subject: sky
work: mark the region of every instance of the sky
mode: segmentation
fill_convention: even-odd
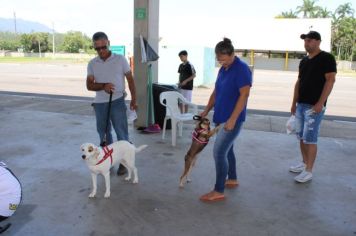
[[[13,18],[15,12],[17,18],[34,21],[41,23],[54,28],[56,32],[66,32],[70,30],[75,30],[83,32],[89,36],[98,31],[103,31],[108,34],[112,44],[122,44],[127,45],[132,44],[133,30],[133,0],[107,0],[103,1],[83,0],[0,0],[0,17],[5,18]],[[210,34],[214,34],[214,28],[224,27],[226,30],[239,30],[233,27],[237,22],[240,24],[244,22],[247,24],[252,21],[262,21],[265,19],[272,19],[277,15],[284,11],[295,10],[297,6],[302,5],[302,0],[195,0],[160,0],[160,22],[159,37],[168,40],[185,41],[189,40],[197,42],[204,41]],[[315,3],[332,11],[333,11],[340,5],[349,2],[356,8],[356,0],[320,0]]]

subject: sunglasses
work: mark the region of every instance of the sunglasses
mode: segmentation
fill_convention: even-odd
[[[93,48],[97,51],[99,51],[108,49],[108,47],[106,44],[105,46],[97,47]]]

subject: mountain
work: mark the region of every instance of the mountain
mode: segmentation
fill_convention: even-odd
[[[21,19],[16,19],[16,29],[17,33],[22,33],[41,32],[52,32],[52,29],[45,25],[40,23]],[[15,32],[15,24],[14,19],[0,18],[0,31],[6,31]]]

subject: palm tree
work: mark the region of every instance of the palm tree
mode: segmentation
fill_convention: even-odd
[[[291,9],[289,12],[282,12],[282,16],[285,18],[297,18],[297,13]]]
[[[350,16],[348,17],[353,17],[354,11],[355,10],[351,7],[351,3],[347,3],[340,5],[335,11],[334,15],[335,15],[336,20],[338,20],[345,17]]]
[[[332,16],[332,12],[330,11],[326,8],[324,8],[320,7],[320,8],[316,13],[316,17],[319,18],[328,18]]]
[[[279,15],[274,18],[298,18],[297,13],[291,9],[290,11],[283,12]]]
[[[303,2],[302,6],[297,6],[297,13],[303,13],[303,18],[308,18],[315,17],[316,13],[320,8],[320,7],[315,5],[315,4],[317,0],[303,0]]]

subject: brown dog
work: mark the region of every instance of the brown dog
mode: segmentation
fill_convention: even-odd
[[[185,178],[187,182],[191,182],[188,176],[190,173],[192,168],[195,164],[198,155],[205,147],[208,144],[209,138],[217,132],[219,128],[219,126],[216,127],[212,130],[210,130],[210,123],[209,119],[200,117],[201,116],[196,116],[195,115],[193,119],[198,121],[192,135],[192,144],[185,157],[185,164],[184,171],[181,177],[180,178],[180,182],[179,186],[183,188]]]

